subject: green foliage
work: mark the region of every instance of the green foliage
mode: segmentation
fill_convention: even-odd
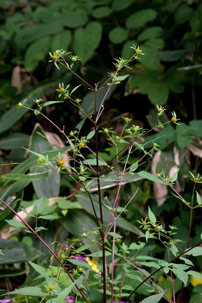
[[[189,288],[190,302],[200,297],[199,287],[192,288],[194,278],[201,280],[201,230],[199,216],[194,217],[194,209],[201,207],[200,172],[196,172],[197,163],[191,166],[187,150],[200,157],[201,147],[200,138],[201,120],[195,120],[198,115],[195,91],[196,86],[200,87],[201,51],[201,4],[197,1],[135,1],[130,0],[72,1],[50,1],[46,2],[18,4],[9,2],[7,9],[1,1],[3,21],[0,33],[1,73],[5,77],[0,80],[1,115],[0,122],[0,147],[3,151],[0,160],[3,175],[0,179],[2,208],[0,214],[2,232],[8,224],[11,232],[16,233],[15,241],[7,240],[2,241],[0,278],[24,275],[30,265],[30,271],[21,288],[9,294],[16,302],[61,302],[68,296],[79,302],[107,302],[112,297],[111,302],[158,302],[163,298],[169,302],[174,302],[182,283]],[[19,90],[10,85],[10,73],[18,60],[25,61],[26,72],[30,72],[31,81],[27,80]],[[65,147],[55,147],[59,144],[47,139],[44,129],[48,129],[47,124],[41,127],[43,115],[64,137]],[[147,121],[152,130],[132,124],[138,119],[142,120],[138,106],[150,100]],[[175,107],[174,101],[185,98],[187,92],[191,92],[193,113],[182,106]],[[29,158],[20,163],[15,163],[5,175],[2,162],[20,161],[29,154]],[[161,188],[166,188],[161,207],[157,207],[156,201]],[[14,216],[20,209],[27,217],[19,223]],[[86,66],[81,68],[82,76],[78,76],[79,63]],[[126,106],[126,98],[130,99],[130,114]],[[174,111],[166,114],[163,104]],[[56,90],[64,101],[56,101]],[[113,59],[114,69],[106,78],[106,71],[111,70]],[[22,201],[22,190],[29,201]],[[35,126],[30,138],[30,129],[27,125]],[[12,267],[13,263],[19,263],[19,270]],[[40,81],[33,87],[29,87],[34,80]],[[103,119],[104,108],[109,115]],[[50,50],[50,64],[46,64]],[[198,271],[190,270],[195,264]],[[76,54],[69,56],[69,49]],[[155,173],[149,173],[150,165]],[[74,105],[79,112],[71,110]],[[32,110],[35,115],[31,115],[27,110]],[[58,68],[53,70],[51,62]],[[83,81],[79,86],[76,79]],[[26,262],[37,259],[36,263]],[[92,82],[87,83],[91,75]],[[59,121],[55,118],[59,112]],[[170,126],[171,121],[177,126]],[[134,95],[138,101],[133,102]],[[38,241],[46,246],[41,247]]]

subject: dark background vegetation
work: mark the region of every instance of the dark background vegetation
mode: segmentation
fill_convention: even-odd
[[[172,117],[171,112],[175,111],[180,121],[181,126],[167,126],[165,136],[158,140],[162,150],[156,165],[150,158],[143,165],[149,172],[152,167],[154,174],[164,169],[167,175],[176,163],[181,171],[179,178],[178,189],[189,202],[193,185],[189,180],[188,170],[201,173],[202,141],[201,81],[202,65],[202,4],[200,0],[78,0],[5,1],[1,0],[0,6],[0,164],[1,175],[11,172],[15,165],[28,158],[28,154],[21,146],[40,152],[52,148],[36,135],[37,130],[58,134],[62,140],[58,143],[61,148],[66,142],[53,126],[41,117],[23,109],[17,110],[17,104],[27,98],[30,107],[36,108],[34,99],[42,97],[43,101],[59,100],[57,90],[59,83],[70,84],[72,89],[81,82],[65,68],[57,69],[49,61],[49,51],[53,52],[58,49],[65,49],[82,59],[76,63],[74,70],[93,86],[97,82],[101,83],[106,79],[107,73],[114,70],[114,58],[122,57],[128,60],[132,54],[131,45],[139,46],[145,55],[121,73],[129,75],[128,79],[114,87],[105,105],[105,111],[100,121],[101,127],[114,127],[118,136],[121,132],[123,122],[122,115],[131,118],[133,123],[147,129],[155,125],[155,105],[162,105],[167,109],[162,121],[167,121]],[[124,205],[139,186],[139,192],[135,198],[135,203],[130,204],[124,219],[132,225],[119,228],[128,243],[137,239],[135,228],[137,220],[147,215],[147,205],[151,206],[161,222],[166,226],[173,224],[179,228],[178,238],[186,239],[188,232],[189,213],[184,205],[168,192],[165,200],[160,188],[155,190],[152,183],[141,180],[135,184],[131,178],[121,191],[120,204]],[[43,181],[19,184],[6,181],[1,177],[0,184],[2,186],[1,197],[10,203],[18,191],[24,189],[24,197],[20,207],[27,207],[38,197],[50,198],[60,196],[70,196],[77,189],[77,185],[67,174],[49,179],[49,187],[54,188],[51,193],[43,185]],[[76,197],[85,210],[76,211],[68,208],[69,224],[64,223],[64,218],[54,221],[55,225],[48,222],[42,222],[49,230],[48,236],[44,233],[45,240],[50,244],[54,240],[61,242],[71,235],[76,236],[95,225],[87,205],[82,205],[82,198]],[[45,114],[68,133],[76,127],[82,117],[81,113],[66,99],[63,103],[44,108]],[[25,281],[25,261],[36,257],[37,252],[30,251],[27,259],[21,260],[18,272],[8,264],[17,262],[3,259],[0,274],[2,281],[1,288],[5,289],[8,285],[5,281],[5,267],[9,270],[9,289],[14,289]],[[81,99],[83,108],[90,113],[93,109],[92,95],[83,83],[77,91],[77,97]],[[38,252],[44,252],[35,239],[21,233],[13,238],[19,246],[22,242],[36,248]],[[197,243],[197,235],[202,234],[201,219],[201,210],[196,211],[192,233],[192,244]],[[200,285],[193,288],[190,283],[185,302],[191,302],[198,296]],[[100,149],[102,153],[107,146],[106,137],[100,133]],[[87,121],[82,130],[82,136],[90,131],[92,126]],[[113,201],[114,189],[112,185],[105,193]],[[159,134],[156,129],[145,139],[146,143]],[[52,208],[52,213],[57,212],[62,216],[63,207],[59,204],[59,209]],[[197,265],[199,272],[202,268],[202,262],[199,257]],[[156,247],[156,253],[161,255],[162,247]],[[110,154],[105,152],[104,159],[110,159]],[[1,231],[6,227],[6,223],[1,223]],[[5,248],[5,242],[0,242],[1,249]],[[44,191],[41,194],[37,187],[43,187]],[[77,222],[78,217],[82,219],[82,226]],[[19,211],[19,203],[12,206]],[[28,277],[27,286],[33,280]],[[196,187],[200,194],[200,184]],[[141,155],[135,154],[134,160]],[[148,148],[153,146],[148,142]],[[5,209],[1,207],[2,215]]]

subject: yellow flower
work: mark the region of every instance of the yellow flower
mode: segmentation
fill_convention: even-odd
[[[80,144],[81,147],[84,147],[85,145],[84,141],[83,143],[82,141]]]
[[[22,103],[20,103],[22,102],[18,103],[18,107],[22,107]]]
[[[197,178],[195,178],[195,182],[198,182],[200,180]]]
[[[143,51],[139,49],[139,46],[136,50],[137,53],[141,53]]]
[[[70,135],[72,136],[73,134],[72,130],[69,134]]]
[[[60,89],[61,94],[62,93],[66,90],[62,87]]]
[[[64,258],[65,258],[65,254],[62,254],[61,257]]]
[[[43,161],[41,157],[39,157],[37,161],[40,162],[42,162]]]
[[[131,120],[127,117],[125,117],[125,120],[127,121]]]
[[[202,284],[202,280],[195,277],[191,275],[191,279],[190,283],[191,283],[193,287],[197,286],[198,284]]]
[[[177,118],[175,117],[174,116],[171,120],[171,121],[176,122],[177,122]]]
[[[142,225],[146,225],[147,224],[145,220],[144,222],[143,220]]]
[[[64,161],[63,160],[59,160],[58,163],[61,167],[64,163]]]
[[[97,267],[98,263],[97,262],[94,258],[90,259],[88,256],[86,259],[86,261],[91,267],[92,265],[92,270],[96,272],[96,273],[100,273],[99,269]]]
[[[52,58],[53,60],[57,60],[58,57],[55,55],[53,55]]]
[[[116,242],[120,242],[120,238],[118,238],[117,237]]]
[[[48,286],[49,290],[53,290],[54,289],[54,285],[49,285],[49,288]]]
[[[159,174],[158,172],[157,177],[160,177],[160,173]]]

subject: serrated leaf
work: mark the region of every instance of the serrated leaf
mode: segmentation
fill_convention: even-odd
[[[16,291],[9,292],[9,294],[16,294],[30,296],[46,296],[47,294],[42,292],[40,288],[41,287],[25,287],[25,288],[14,290]]]
[[[172,267],[172,271],[177,277],[178,278],[183,282],[185,286],[186,286],[188,279],[188,274],[184,271],[179,269],[173,268]]]
[[[194,247],[194,248],[190,250],[187,252],[186,251],[184,255],[200,256],[202,255],[202,247]]]
[[[163,293],[156,295],[149,296],[149,297],[140,302],[141,303],[158,303],[164,295],[164,291]]]

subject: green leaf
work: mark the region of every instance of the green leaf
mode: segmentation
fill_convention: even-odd
[[[202,274],[198,272],[191,270],[186,273],[189,275],[191,275],[198,279],[202,280]]]
[[[98,251],[87,255],[88,256],[97,258],[98,257],[102,257],[103,256],[103,252],[102,251]],[[105,251],[105,256],[111,256],[112,254],[113,253],[109,251]]]
[[[196,199],[198,204],[201,205],[202,201],[200,194],[196,191]]]
[[[24,243],[19,242],[11,240],[0,239],[0,250],[1,248],[4,255],[0,255],[0,264],[9,264],[26,262],[30,260],[33,260],[40,256],[41,252],[40,252],[34,248],[29,246]]]
[[[133,45],[137,45],[137,42],[134,40],[129,40],[131,41],[126,41],[123,46],[122,51],[122,56],[123,58],[128,60],[133,56],[134,52],[133,48],[132,50],[131,47]]]
[[[194,248],[185,253],[184,255],[200,256],[202,255],[202,247],[194,247]]]
[[[74,11],[70,10],[66,11],[65,11],[62,13],[57,15],[56,17],[52,18],[51,22],[54,24],[62,25],[63,27],[74,28],[83,26],[87,21],[88,20],[85,14],[78,13]]]
[[[62,32],[63,29],[61,25],[59,24],[53,24],[51,21],[50,23],[42,24],[35,24],[31,26],[28,25],[24,27],[19,31],[18,31],[16,39],[18,40],[18,44],[26,45],[36,40],[35,42],[40,41],[38,40],[42,41],[42,39],[45,39],[46,41],[47,36],[50,35],[56,34]]]
[[[151,210],[149,206],[148,208],[148,212],[149,220],[154,224],[156,224],[156,218],[154,214]]]
[[[128,30],[125,29],[119,26],[118,26],[114,28],[109,32],[109,39],[112,43],[117,44],[123,43],[127,38],[128,34]]]
[[[191,54],[195,50],[193,49],[195,48],[191,47],[186,49],[173,51],[162,51],[155,55],[155,58],[164,61],[171,62],[176,61],[180,59],[185,57],[186,55]]]
[[[96,166],[97,164],[97,163],[96,159],[87,159],[88,163],[92,166]],[[98,162],[99,166],[105,166],[108,164],[99,159]],[[86,163],[84,160],[83,163]]]
[[[50,220],[54,220],[59,218],[57,214],[57,216],[51,215],[42,215],[38,217],[39,219]]]
[[[56,197],[59,195],[60,181],[60,174],[56,171],[49,169],[49,173],[47,178],[39,180],[33,180],[32,183],[35,190],[37,194],[38,198],[47,198]],[[31,136],[31,139],[30,148],[33,152],[40,153],[47,151],[52,149],[52,148],[49,142],[45,139],[45,135],[42,129],[39,124],[36,124],[36,125]],[[39,167],[39,166],[36,160],[36,166],[31,168],[30,170],[32,171],[36,169],[37,167],[37,171],[42,173],[47,171],[47,168],[43,167]],[[42,134],[42,136],[40,135],[38,134]]]
[[[62,209],[79,209],[77,208],[81,209],[81,205],[77,202],[71,202],[73,201],[66,200],[62,198],[57,198],[56,201],[58,203],[58,207]]]
[[[191,17],[194,11],[191,7],[185,4],[182,4],[178,9],[176,13],[175,14],[175,21],[177,24],[181,24],[186,22],[186,21],[190,20]]]
[[[49,276],[49,273],[47,269],[41,266],[30,261],[29,262],[29,263],[34,269],[36,271],[40,274],[44,276]]]
[[[90,115],[94,112],[95,104],[95,92],[89,92],[91,93],[87,93],[83,99],[82,103],[81,104],[83,109]],[[96,109],[97,111],[100,106],[102,101],[108,89],[107,85],[106,87],[105,87],[97,92],[96,99]],[[105,100],[108,101],[115,90],[116,88],[115,84],[111,89],[107,95]]]
[[[25,146],[27,147],[29,143],[29,136],[25,134],[21,133],[11,133],[5,136],[0,139],[0,149],[2,149],[7,150],[21,148],[19,147]]]
[[[150,296],[139,303],[158,303],[164,295],[164,291],[163,293],[155,295]]]
[[[72,38],[70,30],[64,30],[63,32],[59,33],[58,33],[52,38],[51,45],[50,50],[51,48],[51,52],[56,52],[54,51],[62,49],[67,50]]]
[[[91,131],[87,136],[87,140],[89,140],[94,137],[95,133],[95,130]]]
[[[102,34],[102,27],[100,23],[95,21],[89,22],[85,29],[81,28],[77,29],[75,32],[73,40],[73,49],[75,54],[79,56],[83,65],[91,58],[93,54],[95,49],[98,47],[101,40]]]
[[[4,208],[6,209],[0,212],[0,231],[4,229],[6,227],[7,223],[5,220],[9,220],[13,218],[15,214],[8,208]],[[8,205],[16,212],[17,212],[19,208],[21,200],[23,196],[23,192],[21,191],[17,194],[16,198]]]
[[[34,180],[40,180],[48,177],[49,173],[49,171],[45,171],[47,172],[36,173],[26,174],[14,174],[12,173],[4,175],[2,177],[7,180],[16,180],[14,181],[21,180],[27,180],[25,181]]]
[[[52,38],[48,36],[46,37],[40,38],[40,39],[30,45],[27,49],[25,55],[25,67],[28,72],[32,72],[38,65],[38,63],[46,57],[50,48],[51,39]]]
[[[64,103],[64,101],[47,101],[49,102],[45,102],[42,106],[42,108],[46,106],[58,103]]]
[[[76,126],[76,130],[77,129],[80,131],[84,123],[87,118],[88,117],[84,117]]]
[[[45,207],[45,205],[43,201],[43,198],[41,198],[39,199],[34,201],[33,204],[34,205],[35,205],[37,209],[37,213],[40,213]]]
[[[121,11],[130,6],[134,1],[135,0],[126,0],[122,1],[118,0],[113,0],[112,9],[116,11]]]
[[[175,183],[176,179],[177,181],[179,169],[177,169],[177,170],[172,177],[172,179]]]
[[[137,40],[139,41],[143,41],[149,39],[158,37],[162,35],[163,33],[163,28],[158,26],[154,26],[152,27],[146,28],[139,36],[138,34]]]
[[[14,290],[16,291],[9,292],[9,294],[16,294],[30,296],[42,296],[42,297],[47,295],[47,294],[42,292],[40,288],[41,287],[25,287],[25,288]]]
[[[77,249],[77,252],[81,252],[88,249],[92,246],[91,242],[90,244],[86,244],[82,246]]]
[[[136,173],[141,177],[151,181],[154,182],[166,185],[168,184],[157,177],[150,173],[145,171],[141,171],[141,172]]]
[[[91,268],[91,266],[87,263],[74,259],[68,259],[69,262],[80,267]]]
[[[78,201],[80,204],[89,214],[94,215],[94,214],[91,203],[87,194],[83,193],[80,193],[80,194],[76,196]],[[117,226],[126,230],[130,231],[139,235],[143,234],[142,233],[137,227],[127,221],[127,220],[120,217],[117,221]],[[94,196],[92,196],[92,198],[95,210],[98,218],[100,218],[99,201],[98,197]],[[103,220],[108,223],[110,215],[110,213],[108,209],[104,207],[103,208]],[[113,222],[113,218],[112,217],[111,223]]]
[[[92,13],[92,15],[93,17],[98,19],[101,18],[107,17],[111,14],[112,10],[112,9],[107,6],[102,6],[95,8]]]
[[[185,288],[188,280],[188,274],[183,270],[178,269],[174,268],[172,268],[172,271],[177,277],[178,278],[184,283],[185,286]]]
[[[155,10],[148,8],[149,9],[145,9],[132,14],[126,19],[126,27],[130,29],[131,28],[138,28],[146,24],[146,23],[155,19],[157,15],[157,12]]]
[[[20,228],[24,228],[25,226],[23,223],[15,220],[6,220],[7,223],[12,226]]]

